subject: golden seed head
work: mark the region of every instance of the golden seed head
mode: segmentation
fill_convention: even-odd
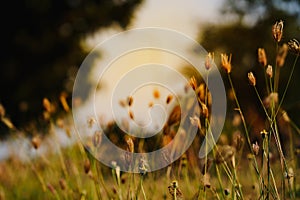
[[[87,122],[88,126],[88,128],[92,128],[92,127],[96,122],[96,121],[93,117],[89,117],[91,118],[88,118]]]
[[[127,97],[127,102],[129,107],[132,106],[133,102],[133,98],[134,97],[131,96]]]
[[[193,126],[197,126],[200,130],[201,126],[201,125],[199,117],[195,116],[194,117],[190,117],[190,122]]]
[[[270,79],[271,78],[273,77],[273,69],[271,65],[268,65],[266,71],[266,73]]]
[[[92,141],[93,139],[93,143],[94,147],[99,147],[102,141],[102,132],[98,130],[97,129],[94,133],[93,137]]]
[[[170,114],[168,119],[167,124],[168,125],[170,126],[174,124],[178,124],[180,122],[181,118],[181,109],[180,105],[176,105],[178,106],[175,106]]]
[[[259,152],[259,146],[257,142],[253,144],[252,145],[254,155],[256,155],[257,156]]]
[[[53,109],[52,110],[52,106],[50,102],[47,98],[44,98],[43,101],[43,106],[45,110],[49,113],[52,113]]]
[[[134,120],[134,115],[132,111],[130,110],[129,109],[128,114],[130,118],[130,119]]]
[[[198,98],[202,101],[205,101],[205,92],[206,94],[205,88],[205,84],[203,83],[201,83],[198,88],[197,91]]]
[[[192,76],[189,81],[189,83],[193,90],[196,90],[197,86],[197,81],[194,76]]]
[[[155,99],[159,99],[160,97],[160,93],[158,89],[154,89],[153,92],[153,96]]]
[[[126,104],[127,105],[125,100],[120,100],[119,103],[120,106],[124,108],[125,106],[126,108]]]
[[[168,104],[172,101],[173,97],[173,95],[169,94],[171,95],[168,95],[166,100],[166,104]]]
[[[208,71],[212,66],[214,61],[214,53],[209,52],[206,57],[205,63],[205,67]]]
[[[282,38],[283,32],[283,25],[284,25],[282,20],[278,21],[275,21],[277,22],[273,25],[272,30],[273,37],[276,42],[280,42]]]
[[[49,183],[48,182],[47,187],[52,194],[55,194],[56,192],[56,191],[53,185]]]
[[[126,138],[127,150],[132,153],[134,152],[134,145],[133,141],[131,137],[128,137]]]
[[[40,147],[41,141],[41,140],[39,136],[36,136],[32,138],[31,143],[34,148],[34,149],[38,149]]]
[[[229,58],[227,54],[221,54],[221,65],[223,69],[224,69],[226,73],[230,73],[231,71],[232,66],[231,65],[231,59],[232,55],[230,54]]]
[[[260,64],[264,67],[267,65],[267,59],[265,51],[266,50],[262,48],[258,48],[258,60]]]
[[[0,105],[0,119],[4,118],[5,114],[5,109],[1,103]]]
[[[59,180],[59,184],[62,190],[65,190],[67,187],[66,181],[62,178]]]
[[[152,101],[148,103],[148,107],[150,108],[153,107],[153,102]]]
[[[288,42],[288,46],[291,52],[292,52],[298,55],[300,54],[300,46],[299,42],[295,39],[293,39]]]
[[[283,111],[282,114],[283,120],[286,122],[290,122],[290,119],[286,111]]]
[[[256,79],[253,73],[251,72],[249,72],[248,75],[248,79],[251,85],[255,86],[256,84]]]
[[[66,112],[69,112],[70,110],[70,108],[67,102],[67,96],[68,96],[66,92],[62,92],[60,95],[60,101],[63,108]]]
[[[202,113],[205,118],[208,118],[209,116],[209,111],[206,105],[207,104],[201,103]]]
[[[285,61],[288,51],[288,45],[284,43],[279,49],[277,54],[276,59],[277,66],[281,67],[284,66]]]
[[[84,171],[87,175],[88,174],[91,168],[91,164],[89,159],[86,159],[84,162]]]

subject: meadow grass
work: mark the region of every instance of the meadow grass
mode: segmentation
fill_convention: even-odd
[[[196,109],[195,102],[200,106],[200,110],[195,110],[194,113],[200,112],[200,117],[188,116],[183,120],[198,128],[197,136],[188,151],[176,161],[165,168],[152,172],[148,172],[146,164],[140,167],[140,173],[129,173],[121,172],[118,163],[114,163],[114,167],[110,168],[97,161],[88,151],[89,147],[76,140],[72,145],[65,147],[61,146],[54,136],[53,150],[32,158],[25,162],[12,155],[10,158],[0,163],[0,199],[101,199],[117,199],[121,200],[142,199],[152,200],[163,199],[265,199],[300,199],[300,185],[298,179],[299,171],[298,152],[296,142],[299,131],[296,125],[283,109],[282,105],[290,83],[300,52],[300,46],[297,40],[292,40],[287,44],[281,44],[283,28],[283,21],[278,21],[271,27],[277,54],[274,66],[269,65],[265,49],[258,48],[258,61],[261,65],[261,73],[264,74],[266,95],[260,94],[257,88],[257,81],[254,73],[250,72],[245,77],[245,81],[249,80],[249,87],[254,90],[264,114],[265,122],[265,128],[260,131],[261,143],[253,142],[250,130],[240,103],[231,74],[235,72],[231,64],[231,58],[235,55],[221,54],[221,61],[220,65],[223,69],[230,87],[231,94],[236,108],[227,112],[235,113],[234,118],[226,120],[225,128],[232,134],[222,134],[218,141],[214,141],[210,127],[211,113],[211,96],[206,85],[191,77],[189,84],[197,95],[198,101],[185,105],[189,109]],[[108,124],[105,134],[109,137],[114,138],[129,152],[141,152],[154,146],[158,148],[163,146],[172,140],[176,134],[180,114],[178,109],[174,109],[160,135],[147,146],[147,142],[127,136],[119,135],[112,131],[115,124]],[[59,120],[55,120],[53,116],[55,109],[46,97],[43,101],[44,109],[44,118],[49,121],[50,127],[48,135],[52,135],[54,126],[58,126],[65,130],[65,133],[70,140],[77,137],[75,132],[70,131],[72,124]],[[282,96],[278,97],[280,70],[284,65],[288,49],[295,55],[294,65],[290,66],[291,70]],[[208,153],[205,158],[199,159],[197,155],[200,144],[204,137],[211,138],[206,142],[214,146],[213,151]],[[31,139],[31,150],[38,152],[44,144],[43,137],[36,136]],[[0,113],[2,122],[10,128],[15,128],[7,118],[3,107],[1,106]],[[214,53],[208,53],[204,67],[209,71],[214,61]],[[282,123],[287,127],[289,140],[282,143],[282,136],[280,130]],[[129,108],[134,104],[134,100],[131,96],[126,100],[119,102],[122,107]],[[95,133],[92,145],[101,147],[101,134]],[[60,100],[64,109],[68,114],[70,109],[63,95]],[[156,88],[153,92],[154,99],[162,98]],[[129,109],[128,120],[134,120],[134,113]],[[164,103],[168,105],[174,98],[170,94]],[[203,77],[209,85],[209,72],[207,77]],[[92,118],[86,121],[90,124],[95,122]],[[189,130],[183,130],[185,134],[189,134]],[[154,104],[150,101],[149,108]]]

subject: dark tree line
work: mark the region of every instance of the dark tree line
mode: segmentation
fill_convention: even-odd
[[[80,40],[84,37],[94,32],[100,28],[104,28],[114,24],[119,24],[121,27],[126,28],[133,16],[135,10],[142,0],[87,0],[89,1],[81,0],[21,0],[19,1],[5,1],[1,3],[1,10],[0,14],[1,26],[1,32],[0,75],[1,82],[0,87],[1,94],[0,98],[0,102],[6,109],[7,116],[12,120],[15,125],[21,127],[32,121],[36,121],[37,117],[41,115],[42,111],[42,99],[46,97],[54,101],[58,99],[59,95],[62,91],[66,92],[70,94],[72,89],[73,79],[79,66],[85,57],[87,52],[84,52],[80,45]],[[6,128],[1,124],[2,131]]]

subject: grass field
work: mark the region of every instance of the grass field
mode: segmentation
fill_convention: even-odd
[[[297,60],[300,54],[300,45],[297,40],[292,40],[287,44],[282,44],[281,40],[283,28],[283,21],[278,21],[273,26],[270,35],[274,37],[274,43],[277,47],[276,61],[267,61],[266,50],[262,48],[258,49],[258,61],[261,65],[261,72],[265,78],[265,89],[268,95],[264,96],[258,92],[255,74],[249,72],[245,77],[245,81],[249,81],[249,86],[255,93],[264,114],[264,128],[257,134],[260,138],[258,142],[254,142],[239,101],[234,81],[231,76],[234,70],[231,65],[231,54],[221,54],[220,68],[230,86],[230,96],[235,105],[235,109],[227,111],[234,114],[228,116],[225,122],[224,131],[218,141],[208,140],[214,147],[203,160],[198,158],[200,143],[211,134],[210,124],[211,116],[211,97],[206,85],[191,77],[189,84],[197,95],[197,102],[188,103],[184,106],[193,113],[200,113],[200,117],[186,116],[184,122],[198,128],[197,135],[189,149],[177,160],[163,169],[151,172],[144,163],[139,168],[139,173],[128,173],[120,171],[119,163],[115,163],[113,168],[108,167],[97,161],[89,151],[94,148],[101,148],[101,137],[105,135],[118,146],[130,152],[146,152],[154,148],[158,149],[169,143],[179,131],[180,111],[173,109],[163,130],[153,140],[138,139],[125,134],[119,130],[114,122],[105,125],[104,132],[95,132],[91,137],[91,143],[81,143],[72,123],[71,111],[63,97],[59,100],[66,113],[66,118],[56,118],[52,102],[46,98],[43,100],[45,121],[49,122],[50,127],[46,134],[34,134],[27,143],[27,148],[33,156],[22,160],[16,155],[10,155],[8,159],[0,162],[0,199],[116,199],[146,199],[150,200],[165,199],[289,199],[300,199],[300,184],[298,178],[300,174],[298,160],[300,152],[297,146],[299,139],[299,130],[294,122],[282,108],[282,104],[293,75],[294,69],[298,64]],[[287,67],[291,70],[282,96],[278,96],[280,72],[281,67]],[[6,116],[4,108],[0,107],[0,114],[2,122],[15,132],[15,128]],[[70,141],[70,145],[62,146],[58,139],[55,127],[59,127],[61,134]],[[294,64],[290,66],[284,66],[287,53],[294,54]],[[214,57],[214,53],[209,53],[206,58],[205,67],[210,70]],[[135,102],[129,97],[127,101],[121,102],[121,106],[128,108]],[[165,101],[167,106],[174,99],[169,95]],[[128,120],[134,120],[134,113],[128,112]],[[87,125],[93,125],[96,119],[87,119]],[[160,98],[158,90],[153,92],[153,98]],[[181,130],[182,134],[189,134],[189,130]],[[174,144],[174,148],[180,148],[180,144]],[[274,62],[274,67],[268,64]],[[12,137],[25,137],[13,135]]]

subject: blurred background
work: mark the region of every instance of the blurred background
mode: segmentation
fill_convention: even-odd
[[[43,98],[47,96],[57,106],[57,110],[63,110],[59,102],[59,97],[63,94],[70,104],[73,86],[77,71],[85,57],[93,47],[113,34],[127,29],[151,26],[170,28],[182,32],[197,40],[207,51],[215,52],[215,61],[218,67],[220,63],[219,53],[232,53],[233,77],[241,103],[251,118],[259,105],[251,89],[247,80],[247,72],[252,71],[257,73],[259,91],[264,94],[263,78],[259,75],[261,67],[257,60],[257,48],[264,47],[269,61],[274,62],[276,46],[271,35],[272,25],[281,18],[284,22],[283,44],[294,38],[300,39],[300,0],[224,0],[202,1],[191,0],[187,1],[171,0],[162,1],[154,0],[66,0],[59,1],[43,0],[22,0],[20,1],[7,1],[1,5],[2,45],[2,50],[0,54],[0,92],[0,102],[6,110],[6,115],[16,127],[29,134],[34,129],[43,129],[48,126],[43,119],[42,112],[43,107],[42,102]],[[300,97],[298,87],[300,70],[297,66],[283,107],[296,122],[300,125]],[[283,84],[279,86],[279,97],[283,91],[294,57],[289,53],[286,60],[286,65],[281,72]],[[0,137],[5,138],[10,131],[5,123],[0,123]],[[191,69],[182,65],[183,74],[193,74]],[[232,108],[230,100],[227,105]]]

